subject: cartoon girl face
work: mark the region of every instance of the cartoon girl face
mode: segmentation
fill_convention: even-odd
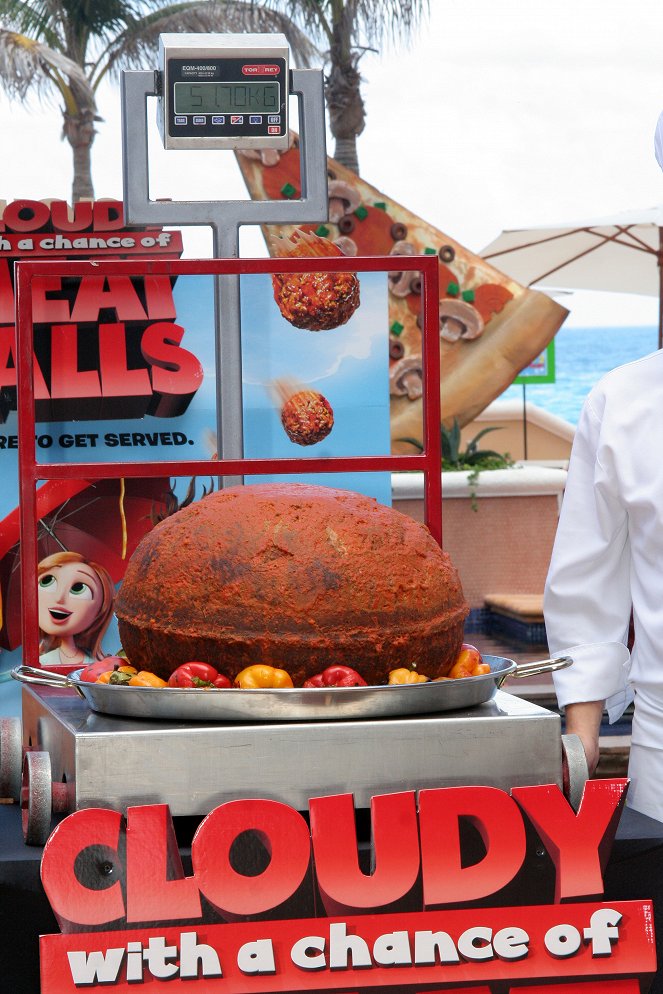
[[[101,610],[103,601],[103,588],[95,570],[83,563],[70,562],[54,566],[38,578],[39,627],[47,634],[61,637],[72,636],[87,629],[93,622]]]

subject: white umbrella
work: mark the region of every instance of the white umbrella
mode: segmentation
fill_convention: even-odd
[[[625,212],[607,217],[561,225],[505,231],[480,252],[481,256],[523,285],[578,290],[596,290],[657,296],[659,300],[658,348],[663,347],[663,205],[654,208]]]

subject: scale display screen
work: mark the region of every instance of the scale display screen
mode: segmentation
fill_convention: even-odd
[[[266,35],[165,34],[160,37],[161,90],[159,105],[159,128],[166,148],[201,149],[218,148],[245,149],[275,148],[285,150],[288,146],[289,49],[284,35]]]
[[[279,84],[275,82],[251,82],[217,83],[209,82],[187,83],[181,82],[174,85],[174,115],[187,114],[214,114],[218,113],[235,114],[279,114],[281,105]]]

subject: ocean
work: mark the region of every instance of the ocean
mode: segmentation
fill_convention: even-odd
[[[584,399],[594,385],[605,373],[618,366],[642,357],[657,349],[657,328],[652,326],[621,327],[561,328],[555,339],[556,382],[552,384],[531,384],[526,387],[526,401],[543,408],[575,425],[578,420]],[[498,399],[518,399],[522,401],[523,389],[522,385],[512,385]]]

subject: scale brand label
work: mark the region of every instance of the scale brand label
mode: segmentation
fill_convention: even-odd
[[[248,76],[277,76],[279,73],[279,66],[274,64],[246,64],[242,66],[242,74]]]

